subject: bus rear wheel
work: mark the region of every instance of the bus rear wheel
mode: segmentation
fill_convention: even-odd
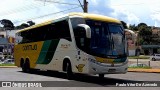
[[[25,63],[23,63],[22,67],[22,71],[25,72],[30,72],[30,65],[29,61],[25,61]]]

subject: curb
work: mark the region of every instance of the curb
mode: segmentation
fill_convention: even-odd
[[[0,66],[0,68],[17,68],[17,66]]]
[[[153,73],[160,73],[160,69],[128,69],[128,72],[140,72]]]

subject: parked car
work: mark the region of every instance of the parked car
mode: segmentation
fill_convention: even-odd
[[[151,56],[151,60],[153,61],[160,60],[160,54],[155,54]]]
[[[2,52],[0,52],[0,60],[4,59],[4,56]]]
[[[7,59],[3,61],[2,64],[14,64],[14,59]]]
[[[0,64],[2,64],[3,63],[0,59]]]

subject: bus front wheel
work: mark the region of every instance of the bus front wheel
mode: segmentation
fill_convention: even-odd
[[[99,74],[99,78],[104,78],[104,74]]]
[[[70,79],[74,78],[73,77],[73,74],[71,66],[72,65],[68,62],[67,61],[66,66],[67,78]]]

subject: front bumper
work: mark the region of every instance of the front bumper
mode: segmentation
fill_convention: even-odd
[[[128,61],[126,61],[126,62],[120,65],[121,64],[117,65],[119,64],[116,65],[116,64],[113,66],[111,66],[111,64],[97,63],[89,62],[89,73],[92,74],[125,74],[127,72],[128,66]]]

